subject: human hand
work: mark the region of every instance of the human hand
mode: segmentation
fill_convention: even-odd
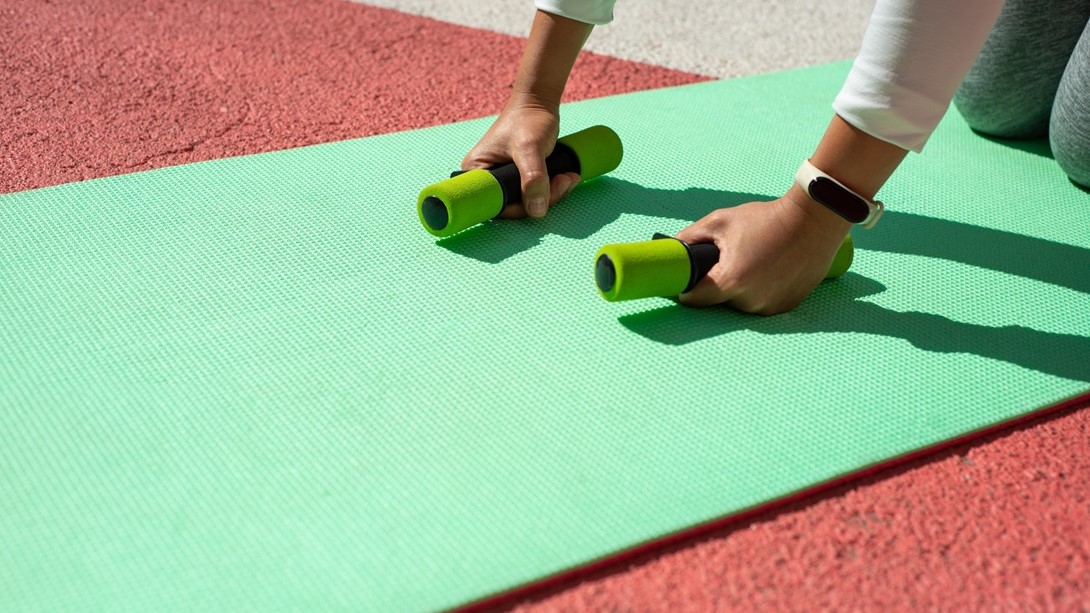
[[[544,159],[554,150],[559,133],[559,114],[557,106],[543,103],[528,96],[517,96],[512,98],[487,132],[465,157],[461,166],[463,170],[488,167],[513,161],[519,170],[521,181],[522,201],[504,207],[499,216],[503,218],[543,217],[550,206],[563,198],[580,182],[580,175],[572,172],[558,174],[550,180]]]
[[[687,243],[715,243],[720,252],[720,260],[693,289],[678,298],[682,303],[691,306],[706,306],[724,303],[741,311],[765,315],[771,315],[788,311],[800,304],[824,278],[840,245],[852,225],[809,197],[795,186],[783,197],[770,202],[754,202],[715,211],[679,233],[677,238]]]

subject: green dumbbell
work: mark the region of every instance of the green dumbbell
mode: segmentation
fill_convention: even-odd
[[[506,205],[519,202],[521,198],[521,179],[515,164],[509,163],[493,168],[454,172],[450,178],[424,188],[418,196],[418,216],[425,229],[435,236],[446,237],[496,217]],[[560,173],[573,172],[580,174],[582,182],[588,181],[611,171],[617,167],[622,159],[623,151],[620,139],[612,129],[604,126],[594,126],[559,139],[554,150],[545,160],[550,179]]]
[[[611,302],[653,297],[671,297],[691,290],[719,260],[719,250],[713,243],[688,244],[675,238],[656,233],[651,241],[609,244],[599,249],[595,257],[595,280],[599,292],[604,299]],[[825,278],[830,280],[843,274],[850,268],[855,250],[849,234],[840,246]]]

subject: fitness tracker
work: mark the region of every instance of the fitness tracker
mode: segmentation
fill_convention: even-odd
[[[865,228],[873,227],[882,214],[884,208],[881,202],[868,200],[812,165],[809,160],[805,160],[796,174],[796,180],[801,188],[813,199],[852,223],[860,225]]]

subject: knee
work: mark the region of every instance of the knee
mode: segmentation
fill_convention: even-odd
[[[1001,95],[991,95],[991,92],[979,92],[963,86],[954,98],[954,103],[959,113],[970,127],[976,132],[990,136],[1005,139],[1028,139],[1044,137],[1048,129],[1049,119],[1047,112],[1041,112],[1040,107],[1048,107],[1039,103],[1036,108],[1023,108],[1003,102]]]
[[[1051,108],[1054,102],[1051,92],[1047,94],[1038,87],[1029,87],[1024,83],[1019,83],[1005,75],[992,74],[984,67],[975,66],[955,94],[953,102],[959,113],[973,130],[989,136],[1006,139],[1027,139],[1043,137],[1047,133]]]
[[[1064,79],[1059,88],[1052,111],[1049,129],[1050,142],[1054,158],[1071,180],[1084,187],[1090,188],[1090,64],[1090,60],[1082,65],[1072,62]]]
[[[1071,134],[1068,133],[1058,137],[1056,132],[1051,132],[1050,139],[1052,143],[1052,156],[1056,158],[1056,163],[1067,173],[1067,177],[1079,184],[1084,188],[1090,189],[1090,134],[1082,134],[1081,142],[1077,139],[1071,139]]]
[[[1056,164],[1067,173],[1067,177],[1079,184],[1082,188],[1090,189],[1090,134],[1085,134],[1081,143],[1062,138],[1058,140],[1054,131],[1051,136],[1052,146],[1052,154],[1056,159]]]

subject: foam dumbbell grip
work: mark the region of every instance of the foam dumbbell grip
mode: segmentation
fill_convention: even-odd
[[[671,297],[691,290],[719,260],[719,252],[715,244],[688,244],[669,236],[657,234],[649,241],[608,244],[599,249],[595,257],[595,280],[599,293],[605,300],[613,302],[653,297]],[[829,279],[841,276],[850,268],[855,253],[850,234],[840,246],[825,278]]]
[[[425,187],[419,194],[417,209],[420,222],[428,232],[439,237],[447,237],[497,216],[504,206],[521,201],[521,179],[515,164],[510,163],[487,169],[478,169],[455,173],[448,179]],[[618,166],[623,156],[623,150],[620,139],[612,129],[601,125],[591,127],[558,139],[555,149],[545,160],[550,179],[560,173],[573,172],[580,174],[582,183],[612,171]]]

